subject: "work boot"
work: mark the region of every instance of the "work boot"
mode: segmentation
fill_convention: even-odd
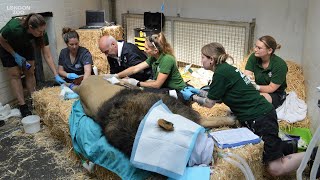
[[[311,172],[311,171],[315,158],[315,157],[317,153],[318,147],[314,147],[314,148],[311,154],[310,159],[308,163],[308,165],[310,169],[310,174]],[[320,176],[320,166],[319,166],[316,174],[316,178],[319,178]]]
[[[26,117],[27,116],[32,115],[32,113],[29,109],[27,104],[23,104],[25,105],[20,105],[20,107],[19,107],[22,118]]]

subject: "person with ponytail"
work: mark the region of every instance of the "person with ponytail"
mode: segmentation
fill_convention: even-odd
[[[0,31],[0,56],[3,66],[7,68],[7,72],[12,88],[13,92],[16,96],[20,106],[19,107],[22,117],[32,114],[29,108],[25,102],[24,97],[23,88],[21,78],[21,70],[24,74],[26,79],[26,85],[29,92],[34,93],[36,84],[34,73],[35,67],[35,61],[34,48],[40,48],[45,59],[47,63],[54,75],[57,82],[61,84],[65,82],[58,74],[49,48],[49,42],[47,34],[45,31],[46,27],[46,23],[44,17],[39,14],[31,13],[23,18],[12,18]]]
[[[272,37],[267,35],[261,37],[256,41],[254,51],[250,56],[246,65],[244,74],[249,76],[256,89],[276,108],[282,105],[282,104],[286,98],[286,94],[285,90],[287,86],[286,80],[286,76],[288,69],[286,62],[278,56],[274,54],[275,50],[281,48],[281,45],[277,44],[276,40]]]
[[[82,75],[83,75],[83,79],[85,79],[92,74],[92,66],[93,62],[92,60],[92,56],[88,49],[85,48],[81,46],[79,46],[79,36],[77,32],[70,28],[66,27],[62,29],[62,35],[63,39],[67,46],[67,47],[61,50],[59,57],[58,66],[59,64],[58,71],[60,75],[60,76],[65,77],[67,82],[71,82],[75,79]]]
[[[114,75],[106,74],[107,77],[111,76],[115,76],[119,78],[124,78],[131,75],[139,72],[150,67],[152,68],[153,79],[146,81],[139,81],[133,78],[123,79],[132,85],[137,86],[145,87],[145,89],[150,91],[157,92],[162,92],[167,91],[170,89],[174,90],[178,90],[178,92],[183,89],[186,85],[178,69],[176,60],[175,59],[172,47],[167,41],[163,33],[154,34],[146,38],[145,45],[145,53],[149,56],[145,61],[138,64],[118,73]],[[158,90],[154,89],[160,89]]]
[[[226,53],[225,48],[220,44],[215,42],[203,46],[201,50],[201,60],[204,69],[214,71],[209,91],[202,90],[187,86],[182,92],[186,100],[192,100],[196,102],[200,105],[211,109],[217,101],[221,101],[229,107],[241,124],[241,125],[250,129],[257,135],[261,137],[264,142],[263,161],[266,166],[269,173],[274,176],[278,176],[287,174],[297,169],[303,159],[304,153],[297,153],[297,142],[293,140],[291,141],[282,141],[278,136],[279,129],[276,112],[274,108],[255,88],[248,77],[243,74],[240,70],[226,62],[228,59],[233,60],[233,58]]]

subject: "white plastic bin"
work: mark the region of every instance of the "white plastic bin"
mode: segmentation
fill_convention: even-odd
[[[22,122],[24,129],[25,133],[33,134],[34,133],[38,132],[40,129],[40,117],[37,115],[31,115],[24,117],[21,122]]]

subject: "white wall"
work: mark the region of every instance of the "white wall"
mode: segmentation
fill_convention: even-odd
[[[121,14],[128,11],[131,13],[142,13],[146,11],[159,12],[162,2],[165,2],[165,9],[164,14],[167,16],[175,16],[180,12],[181,17],[207,19],[220,20],[243,21],[249,22],[256,17],[255,39],[261,36],[268,34],[274,36],[278,43],[282,45],[282,49],[276,53],[285,59],[290,59],[300,64],[301,64],[303,44],[305,29],[308,0],[244,0],[166,0],[162,1],[156,0],[117,0],[117,22],[121,24]]]
[[[320,97],[320,92],[315,88],[320,85],[320,80],[319,75],[320,63],[320,43],[319,45],[320,39],[320,26],[318,18],[320,17],[320,0],[309,0],[309,5],[308,12],[306,29],[304,46],[303,57],[303,65],[304,75],[306,80],[307,90],[308,113],[312,118],[312,123],[311,127],[313,131],[320,125],[319,120],[320,116],[319,115],[319,109],[317,106],[317,102]]]
[[[44,12],[48,11],[53,12],[53,17],[49,23],[50,23],[49,31],[53,31],[53,36],[49,36],[50,46],[51,51],[57,65],[57,59],[59,51],[66,46],[65,45],[61,37],[61,31],[63,27],[68,26],[72,28],[78,28],[81,26],[85,25],[85,10],[96,10],[101,8],[101,0],[89,0],[91,1],[83,0],[20,0],[0,0],[0,28],[2,28],[9,19],[13,16],[21,14],[27,14],[31,12]],[[0,64],[0,102],[4,104],[14,99],[11,88],[10,88],[8,79],[6,76],[6,70]],[[52,78],[52,74],[45,62],[44,70],[46,78]],[[12,7],[16,8],[25,9],[23,10],[13,11]]]

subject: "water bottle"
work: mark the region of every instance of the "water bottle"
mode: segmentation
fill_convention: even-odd
[[[30,69],[32,65],[25,60],[22,62],[22,67],[25,67],[28,71]]]
[[[93,69],[94,74],[97,75],[98,75],[98,70],[96,66],[94,66]]]
[[[25,64],[26,69],[29,70],[30,69],[32,65],[26,61]]]

